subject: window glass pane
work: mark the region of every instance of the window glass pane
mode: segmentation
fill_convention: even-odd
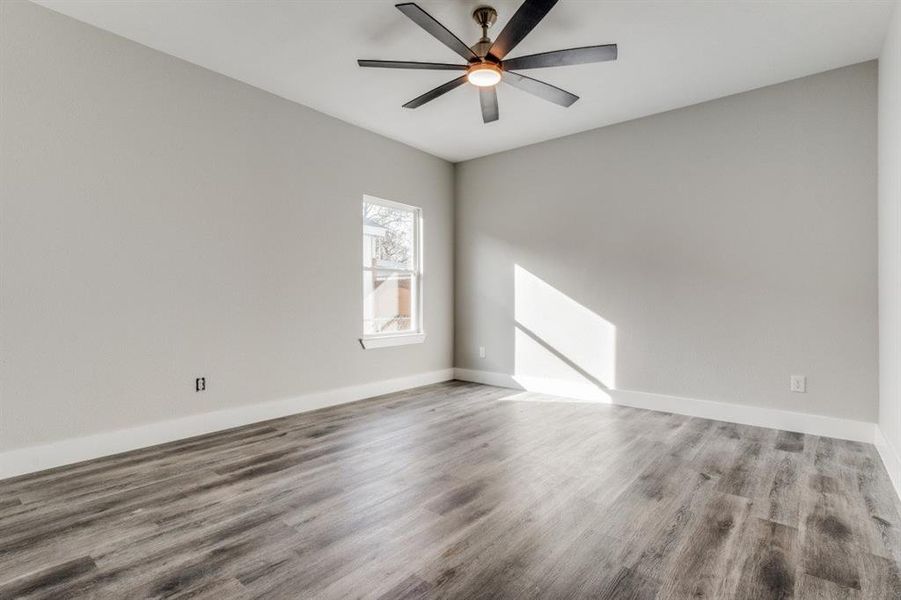
[[[414,211],[380,205],[364,201],[363,206],[364,235],[363,252],[363,266],[374,268],[413,270],[415,257],[414,247],[415,239],[415,215]]]
[[[363,271],[364,293],[364,334],[394,333],[415,331],[413,312],[415,304],[415,278],[412,274],[380,271]]]

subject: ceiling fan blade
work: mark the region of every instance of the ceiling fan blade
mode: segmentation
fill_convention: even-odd
[[[410,101],[403,105],[404,108],[416,108],[439,97],[444,94],[466,83],[467,79],[467,74],[441,85]]]
[[[578,96],[547,83],[516,73],[509,71],[504,71],[502,75],[503,81],[522,90],[564,107],[568,107],[578,100]]]
[[[514,47],[520,43],[545,16],[558,0],[525,0],[498,36],[488,52],[498,59],[503,59]]]
[[[617,44],[610,44],[560,50],[524,56],[503,61],[503,67],[510,70],[565,66],[616,60],[618,53]]]
[[[474,52],[463,42],[439,22],[413,2],[394,5],[409,18],[452,50],[468,61],[478,59]]]
[[[493,86],[489,87],[483,87],[479,88],[479,93],[483,122],[487,123],[495,121],[499,119],[499,111],[496,87]]]
[[[461,65],[442,63],[403,61],[371,60],[364,60],[362,59],[357,61],[360,67],[404,69],[441,70],[467,70],[468,65]]]

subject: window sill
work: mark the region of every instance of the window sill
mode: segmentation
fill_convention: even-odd
[[[425,339],[425,333],[412,333],[410,334],[388,335],[380,336],[364,337],[359,340],[364,349],[371,349],[396,346],[423,343]]]

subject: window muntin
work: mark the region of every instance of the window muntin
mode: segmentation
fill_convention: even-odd
[[[421,333],[421,210],[415,207],[365,196],[363,203],[363,337],[389,336]]]

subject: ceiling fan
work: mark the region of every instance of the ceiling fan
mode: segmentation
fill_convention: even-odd
[[[562,66],[615,60],[617,56],[617,44],[609,44],[552,51],[506,59],[507,54],[526,37],[559,0],[525,0],[493,42],[488,36],[488,30],[497,20],[497,11],[488,5],[474,9],[472,16],[482,30],[482,38],[471,47],[467,45],[415,3],[403,3],[395,5],[399,10],[421,27],[467,61],[467,64],[374,60],[357,60],[360,67],[466,71],[463,75],[439,86],[404,104],[404,108],[417,108],[468,82],[479,88],[482,116],[485,124],[499,119],[497,94],[495,86],[501,81],[563,107],[568,107],[578,100],[578,96],[547,83],[515,72],[515,70]]]

